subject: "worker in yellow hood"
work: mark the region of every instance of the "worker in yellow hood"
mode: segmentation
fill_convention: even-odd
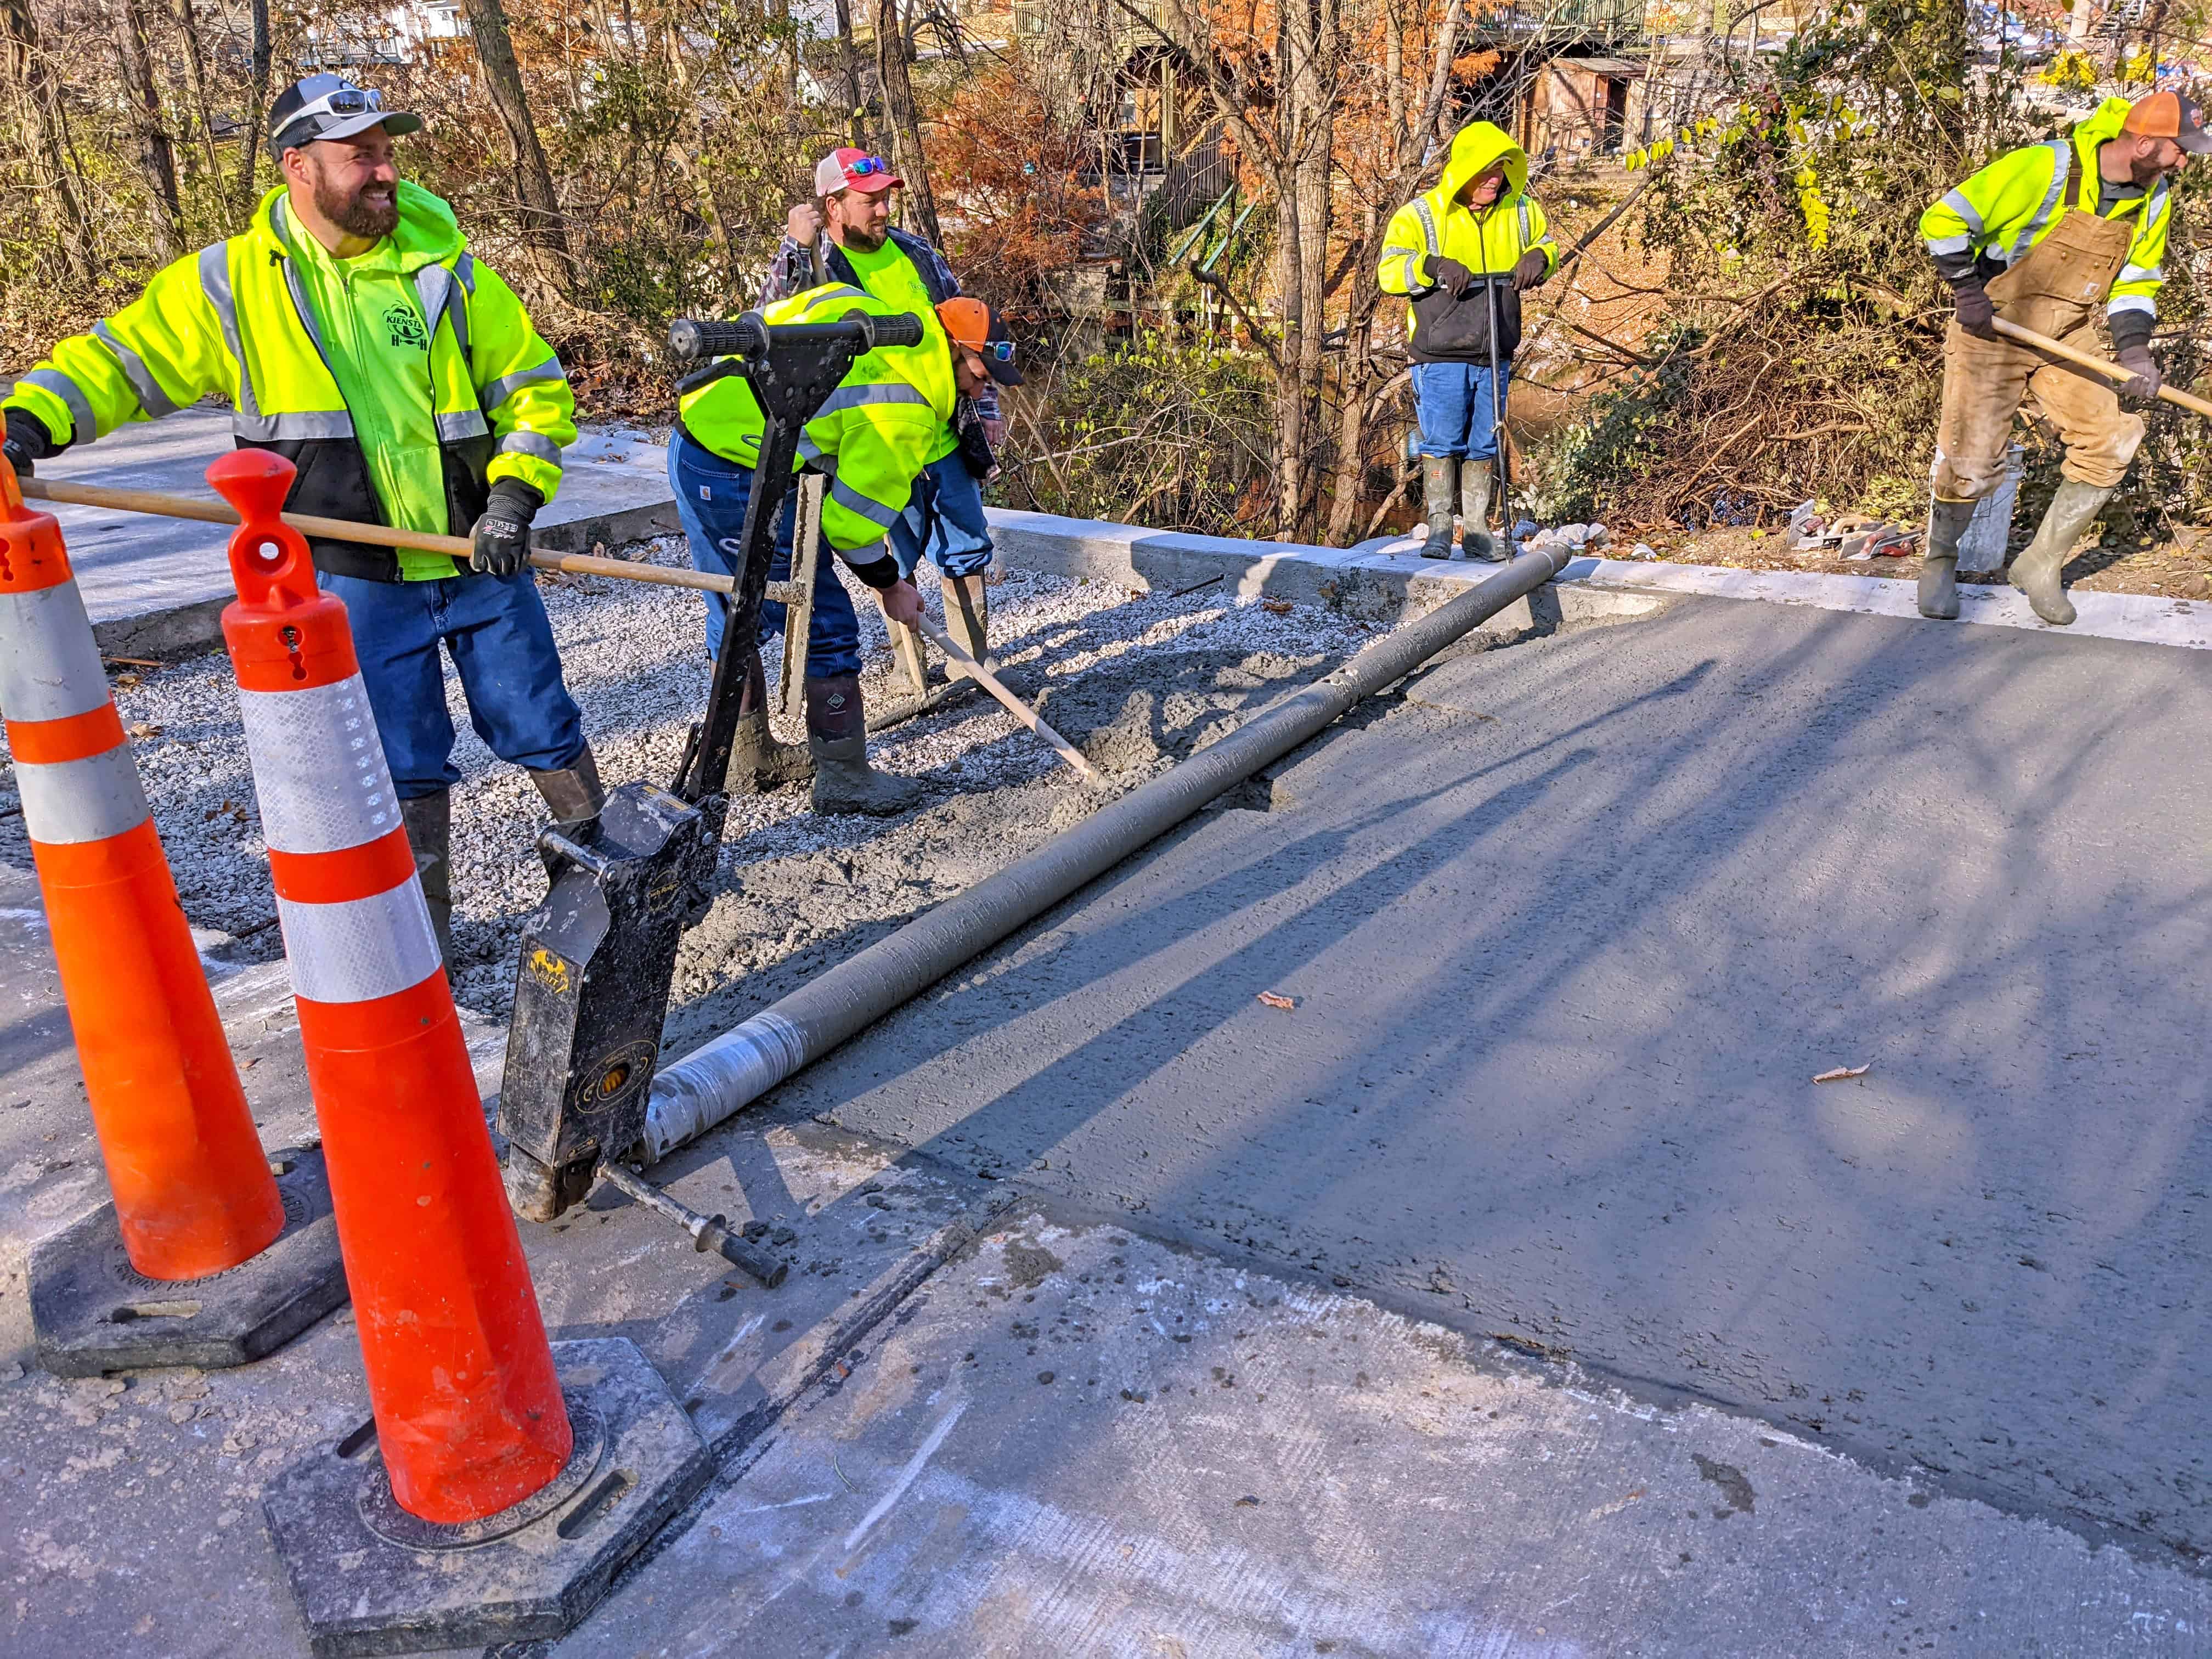
[[[1547,280],[1559,263],[1542,208],[1525,191],[1529,159],[1502,129],[1477,120],[1456,134],[1437,186],[1398,210],[1388,228],[1378,273],[1382,290],[1408,298],[1407,335],[1419,428],[1427,531],[1424,557],[1449,557],[1455,504],[1461,511],[1463,550],[1470,557],[1495,561],[1505,556],[1486,527],[1511,357],[1521,337],[1521,293]]]

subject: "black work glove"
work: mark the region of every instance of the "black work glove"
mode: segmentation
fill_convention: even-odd
[[[2134,379],[2117,387],[2118,396],[2124,401],[2132,403],[2154,399],[2163,383],[2161,373],[2147,344],[2139,343],[2124,345],[2116,354],[2120,366],[2131,371]]]
[[[33,477],[35,462],[56,452],[50,433],[37,417],[21,409],[9,409],[5,415],[5,443],[0,443],[0,450],[19,477]]]
[[[1964,331],[1980,338],[1994,341],[1999,337],[1995,327],[1995,310],[1981,282],[1977,279],[1957,283],[1954,292],[1957,320]]]
[[[471,571],[505,577],[521,570],[526,560],[528,534],[535,514],[544,501],[538,490],[514,478],[501,478],[492,485],[485,509],[477,521],[472,532]]]
[[[1511,285],[1515,292],[1523,292],[1543,283],[1550,274],[1550,264],[1542,249],[1532,248],[1523,254],[1512,272]]]
[[[1436,286],[1449,293],[1455,297],[1464,297],[1474,285],[1474,275],[1461,262],[1449,258],[1437,258],[1431,261],[1431,277]]]

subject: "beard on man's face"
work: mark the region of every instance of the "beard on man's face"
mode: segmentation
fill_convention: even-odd
[[[317,167],[313,198],[319,212],[348,234],[374,240],[388,234],[396,228],[398,215],[396,185],[374,180],[349,191],[337,182],[330,171]]]
[[[887,240],[887,228],[848,222],[843,227],[846,243],[863,252],[872,252],[880,250]]]

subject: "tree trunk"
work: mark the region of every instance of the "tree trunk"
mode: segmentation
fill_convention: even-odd
[[[526,237],[550,258],[543,263],[544,277],[564,295],[572,289],[574,275],[566,235],[566,223],[550,167],[531,115],[527,94],[514,50],[502,0],[464,0],[477,59],[483,69],[486,88],[508,136]]]
[[[165,264],[181,252],[180,210],[173,149],[166,127],[149,49],[142,0],[121,0],[114,21],[118,55],[126,99],[137,140],[137,168],[153,201],[152,227],[157,255]]]
[[[896,147],[898,172],[904,180],[906,198],[921,233],[934,246],[942,246],[942,236],[921,141],[908,70],[908,43],[896,0],[878,0],[876,36],[878,76]]]
[[[3,30],[10,76],[20,90],[24,117],[21,139],[24,153],[46,172],[37,193],[49,217],[69,277],[80,283],[90,283],[97,274],[93,240],[82,198],[64,150],[58,87],[40,48],[38,29],[27,0],[0,0],[0,32]]]
[[[183,42],[186,83],[200,139],[200,153],[204,160],[209,188],[219,198],[221,192],[219,167],[215,142],[212,110],[209,94],[204,56],[199,37],[196,0],[173,0],[175,20]]]
[[[860,60],[854,38],[850,0],[834,0],[840,62],[846,83],[848,107],[846,118],[849,143],[855,147],[868,148],[867,127]]]
[[[249,96],[246,128],[241,137],[241,157],[234,201],[234,219],[241,224],[248,218],[257,203],[257,170],[267,141],[264,129],[267,116],[273,54],[269,0],[250,0],[251,41]]]
[[[744,274],[737,266],[735,245],[715,192],[702,162],[708,139],[706,118],[694,91],[689,66],[684,58],[679,31],[671,27],[665,34],[665,50],[674,82],[682,100],[691,111],[690,144],[679,141],[672,147],[677,166],[682,172],[708,226],[708,249],[723,272],[727,297],[734,302],[744,289]]]

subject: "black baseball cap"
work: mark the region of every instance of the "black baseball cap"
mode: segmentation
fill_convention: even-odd
[[[286,88],[276,99],[270,112],[269,129],[270,149],[275,155],[315,141],[343,139],[379,126],[395,137],[419,131],[424,125],[419,114],[384,109],[380,93],[357,86],[338,74],[325,72],[304,77]]]

